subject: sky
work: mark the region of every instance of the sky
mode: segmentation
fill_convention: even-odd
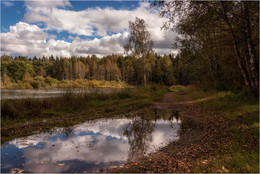
[[[150,8],[149,2],[139,1],[125,1],[121,0],[107,1],[96,1],[82,0],[78,1],[60,0],[37,0],[23,1],[1,0],[1,55],[5,54],[12,55],[21,55],[31,57],[35,56],[39,57],[52,55],[65,57],[78,56],[86,56],[95,54],[99,57],[113,54],[122,55],[124,54],[123,46],[127,43],[129,35],[128,30],[128,21],[134,21],[136,17],[144,19],[147,26],[147,30],[151,33],[151,37],[154,42],[154,51],[159,54],[177,53],[172,48],[172,44],[177,34],[168,30],[162,30],[163,23],[168,20],[165,18],[160,18],[158,9]]]

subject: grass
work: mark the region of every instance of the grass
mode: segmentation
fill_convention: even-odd
[[[74,94],[69,91],[62,96],[54,98],[30,99],[2,100],[1,107],[1,142],[4,142],[13,138],[32,134],[33,132],[47,130],[57,126],[58,127],[73,125],[89,120],[100,118],[109,117],[128,112],[151,104],[155,101],[160,99],[167,91],[167,86],[149,85],[147,86],[142,86],[134,88],[125,89],[120,92],[109,94],[92,93],[90,94],[84,93],[78,94]]]
[[[215,159],[211,162],[211,166],[206,169],[209,172],[215,171],[218,172],[250,172],[259,173],[259,103],[258,99],[241,92],[236,94],[229,92],[222,92],[212,91],[204,92],[193,87],[190,87],[185,89],[189,96],[193,98],[195,102],[207,109],[213,111],[221,116],[231,124],[227,131],[227,137],[226,141],[230,144],[227,150],[226,149],[223,153],[219,153]],[[199,168],[197,172],[201,172]]]
[[[1,80],[1,89],[40,89],[59,88],[129,88],[130,86],[123,82],[119,81],[105,81],[81,79],[71,80],[58,80],[50,77],[46,77],[38,76],[33,78],[29,78],[23,81],[19,80],[16,82],[11,82],[11,80],[8,84],[4,84]]]

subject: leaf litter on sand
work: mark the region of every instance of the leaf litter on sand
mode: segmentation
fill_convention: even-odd
[[[10,173],[21,173],[25,170],[18,168],[14,168],[10,170]]]
[[[62,163],[59,163],[56,165],[60,166],[64,166],[66,164]]]

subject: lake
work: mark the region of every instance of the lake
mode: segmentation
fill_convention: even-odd
[[[44,98],[61,96],[61,95],[67,93],[65,92],[80,93],[95,93],[93,92],[102,93],[111,93],[118,92],[123,90],[125,89],[119,88],[79,88],[65,89],[57,88],[55,89],[1,89],[1,99],[13,99],[32,98]]]
[[[105,172],[107,168],[119,167],[123,167],[123,164],[129,161],[134,161],[139,157],[156,151],[165,146],[170,142],[179,140],[179,132],[181,121],[174,111],[170,110],[162,110],[154,108],[147,109],[131,113],[127,117],[123,116],[119,118],[99,119],[90,121],[70,127],[64,128],[55,128],[48,132],[34,133],[36,134],[27,137],[17,138],[3,144],[1,148],[1,172],[11,172],[18,171],[38,173],[50,173],[95,172]],[[152,120],[142,119],[146,114],[150,114]]]

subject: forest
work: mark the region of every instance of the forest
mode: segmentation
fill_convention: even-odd
[[[188,85],[193,84],[204,90],[214,89],[222,91],[236,91],[246,90],[255,95],[259,94],[259,77],[258,73],[259,67],[259,23],[258,2],[243,2],[239,3],[231,2],[190,2],[189,7],[183,2],[165,2],[155,1],[154,5],[162,8],[167,7],[162,10],[161,15],[169,15],[169,21],[164,25],[164,29],[176,29],[179,34],[178,40],[174,42],[173,46],[179,49],[178,55],[158,55],[152,51],[152,41],[149,45],[138,45],[139,41],[132,38],[130,45],[137,44],[132,50],[124,46],[125,50],[132,53],[125,56],[119,55],[109,55],[102,58],[99,58],[94,55],[86,57],[73,57],[69,58],[52,56],[48,57],[36,57],[30,58],[23,56],[13,56],[1,55],[1,88],[39,88],[53,85],[58,81],[82,79],[90,80],[121,81],[131,85],[142,85],[148,83],[155,83],[169,85]],[[179,22],[174,21],[178,14]],[[147,48],[138,51],[138,47]],[[148,31],[143,31],[143,34],[149,34]],[[132,22],[132,28],[134,28],[134,22]],[[169,9],[174,10],[173,14]],[[131,35],[134,36],[134,29]],[[150,40],[148,36],[145,40]],[[144,25],[145,30],[145,21],[143,21]]]
[[[40,88],[46,86],[51,86],[59,81],[81,79],[105,81],[121,81],[133,85],[144,85],[143,76],[144,72],[147,78],[147,83],[156,83],[168,85],[171,85],[176,83],[173,70],[173,64],[175,61],[171,55],[158,56],[154,54],[152,55],[147,55],[147,58],[141,59],[129,56],[127,57],[113,55],[101,58],[98,58],[94,55],[89,57],[57,58],[50,57],[48,58],[36,58],[31,59],[20,56],[13,58],[9,56],[2,56],[1,59],[2,83],[2,88],[12,87],[12,83],[16,83],[22,87]]]
[[[171,46],[178,53],[161,55],[155,52],[153,41],[145,20],[136,16],[134,21],[129,21],[128,40],[121,48],[125,51],[120,55],[114,54],[101,57],[96,55],[63,57],[54,55],[48,56],[37,55],[33,56],[10,54],[1,55],[1,95],[17,91],[26,95],[15,98],[1,99],[1,138],[3,159],[1,172],[53,172],[54,168],[56,172],[125,173],[259,173],[259,1],[172,1],[152,0],[149,8],[156,8],[161,16],[168,20],[161,26],[161,30],[172,30],[176,35]],[[24,91],[43,92],[44,97],[31,97]],[[48,90],[59,93],[46,98]],[[43,89],[41,90],[15,90],[17,89]]]

